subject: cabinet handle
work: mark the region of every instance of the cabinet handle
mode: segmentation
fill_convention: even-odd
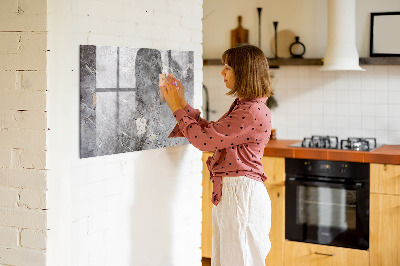
[[[314,252],[314,254],[318,255],[331,256],[332,256],[332,257],[336,255],[334,254],[330,254],[324,253]]]

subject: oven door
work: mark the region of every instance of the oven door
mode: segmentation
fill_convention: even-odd
[[[286,206],[285,210],[286,218],[285,229],[286,239],[296,241],[360,249],[367,250],[369,245],[369,187],[368,183],[350,183],[342,182],[322,181],[317,178],[311,182],[309,178],[290,177],[286,177]]]

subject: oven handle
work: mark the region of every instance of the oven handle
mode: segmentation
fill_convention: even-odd
[[[344,186],[349,188],[360,189],[363,187],[363,183],[362,182],[350,183],[344,182],[340,182],[324,181],[326,182],[319,180],[311,181],[302,179],[304,178],[289,177],[288,176],[287,181],[292,181],[306,185],[316,185],[321,184],[330,185],[328,184],[339,185]]]

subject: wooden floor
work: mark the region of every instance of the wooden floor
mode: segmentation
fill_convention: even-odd
[[[211,266],[211,259],[209,258],[204,258],[203,256],[202,261],[202,266]]]

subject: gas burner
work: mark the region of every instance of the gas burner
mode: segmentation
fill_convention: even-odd
[[[320,136],[314,135],[310,138],[304,138],[301,144],[301,147],[312,148],[323,148],[334,149],[338,149],[338,137],[334,136]]]
[[[341,143],[340,148],[346,150],[366,151],[369,151],[376,148],[377,146],[376,138],[347,138],[349,139],[345,139],[341,140]]]
[[[297,147],[310,148],[333,149],[349,150],[360,151],[370,151],[382,145],[377,145],[376,138],[371,138],[351,137],[341,140],[339,145],[338,137],[334,136],[322,136],[314,135],[310,138],[304,138],[302,142],[298,142],[288,146]]]

